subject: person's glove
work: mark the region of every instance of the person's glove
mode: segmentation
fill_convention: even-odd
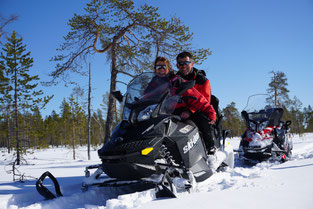
[[[180,115],[181,119],[185,119],[184,120],[190,117],[191,114],[190,111],[183,111]]]
[[[213,124],[216,122],[213,120],[209,120],[208,124],[212,125]]]

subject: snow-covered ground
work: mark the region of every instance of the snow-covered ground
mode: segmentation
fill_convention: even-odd
[[[116,189],[110,188],[94,188],[82,193],[80,189],[81,183],[84,176],[84,170],[85,166],[99,163],[96,150],[92,150],[92,160],[88,161],[86,148],[80,148],[77,152],[77,160],[72,160],[72,152],[64,148],[58,148],[34,151],[34,153],[24,156],[29,165],[19,166],[18,170],[28,179],[23,183],[12,181],[13,175],[7,173],[11,168],[8,164],[12,161],[12,157],[4,149],[0,150],[0,208],[27,208],[31,209],[50,208],[105,208],[109,209],[144,208],[154,209],[167,208],[192,209],[196,208],[229,209],[265,209],[313,209],[313,134],[306,134],[300,137],[296,135],[293,138],[294,147],[292,160],[282,164],[266,162],[260,163],[254,166],[240,166],[237,162],[234,169],[229,169],[225,172],[215,173],[212,177],[198,185],[193,193],[181,193],[177,198],[171,199],[165,198],[156,200],[153,189],[142,192],[120,195]],[[35,186],[36,179],[48,169],[59,181],[64,197],[47,201],[37,193]],[[239,138],[228,140],[234,148],[238,148]]]

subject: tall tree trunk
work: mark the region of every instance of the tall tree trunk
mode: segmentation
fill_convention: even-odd
[[[88,134],[87,138],[88,150],[87,149],[88,160],[92,159],[90,157],[90,135],[91,119],[91,113],[90,109],[91,97],[91,66],[89,62],[89,77],[88,94]]]
[[[77,131],[77,135],[79,139],[80,146],[81,146],[82,148],[83,144],[82,129],[81,126],[78,125],[80,123],[78,122],[77,122],[77,126],[78,130]]]
[[[14,101],[15,117],[15,127],[16,143],[16,150],[17,154],[16,165],[20,165],[20,148],[19,144],[18,129],[18,115],[17,98],[17,69],[15,69],[14,74],[14,78],[15,82],[14,87],[15,85],[14,94]]]
[[[22,142],[24,142],[24,148],[27,147],[27,139],[26,134],[28,134],[24,132],[27,132],[27,127],[26,123],[25,118],[21,120],[23,120],[23,127],[21,129],[25,130],[22,132],[22,140],[21,138]]]
[[[12,134],[11,129],[11,121],[9,108],[7,108],[7,130],[8,128],[7,137],[7,145],[8,153],[10,153],[11,149],[11,132]]]
[[[279,105],[277,99],[277,87],[275,87],[275,106],[278,106]]]
[[[69,131],[65,121],[67,119],[62,119],[64,118],[60,119],[64,121],[60,122],[64,124],[63,125],[64,129],[62,129],[62,133],[60,137],[60,139],[61,147],[65,145],[65,147],[67,146],[66,142],[67,138],[67,130]],[[64,142],[65,140],[65,144]]]
[[[98,136],[99,136],[98,140],[98,144],[101,145],[102,142],[103,144],[103,129],[100,125],[99,132]]]
[[[74,125],[75,122],[73,118],[72,125],[72,142],[73,156],[73,160],[76,160],[75,147],[75,123]]]
[[[18,113],[17,104],[17,100],[15,100],[15,130],[16,146],[17,157],[16,160],[16,165],[20,165],[20,149],[19,140],[18,131],[19,133],[18,127],[19,129],[18,124]]]
[[[277,78],[277,74],[275,73],[274,73],[274,77],[275,89],[275,94],[274,92],[275,100],[275,106],[278,106],[279,105],[277,99],[278,84]]]
[[[111,93],[115,91],[116,89],[117,70],[117,62],[116,45],[116,41],[113,41],[112,48],[111,47],[112,52],[111,57],[112,61],[111,65],[111,76],[110,89],[109,100],[107,116],[105,132],[105,141],[108,141],[110,138],[112,131],[113,126],[114,112],[116,104],[116,102]]]

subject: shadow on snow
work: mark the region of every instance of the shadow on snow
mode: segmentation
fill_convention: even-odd
[[[99,206],[105,206],[107,200],[111,199],[116,198],[120,195],[133,193],[139,190],[134,186],[106,187],[93,187],[88,189],[90,190],[83,192],[81,189],[81,184],[84,177],[61,177],[57,179],[60,185],[63,196],[52,200],[45,200],[37,191],[35,186],[36,182],[35,180],[27,181],[24,183],[19,182],[1,183],[0,186],[7,186],[14,187],[15,190],[10,190],[0,191],[0,195],[12,195],[8,202],[8,208],[12,205],[20,207],[25,207],[36,204],[40,204],[44,208],[60,208],[60,207],[69,209],[74,208],[82,208],[89,207],[94,205]],[[55,194],[55,190],[52,181],[49,179],[45,179],[44,184],[51,192]]]

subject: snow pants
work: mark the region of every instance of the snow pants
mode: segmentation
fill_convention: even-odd
[[[200,112],[195,112],[195,113],[191,115],[190,120],[187,120],[186,122],[192,125],[194,125],[191,123],[193,123],[197,126],[199,130],[202,134],[202,137],[204,141],[206,148],[208,151],[212,149],[213,148],[215,144],[215,140],[214,129],[213,125],[208,124],[209,120],[208,120],[207,116]],[[191,122],[189,121],[191,120],[193,122]]]

